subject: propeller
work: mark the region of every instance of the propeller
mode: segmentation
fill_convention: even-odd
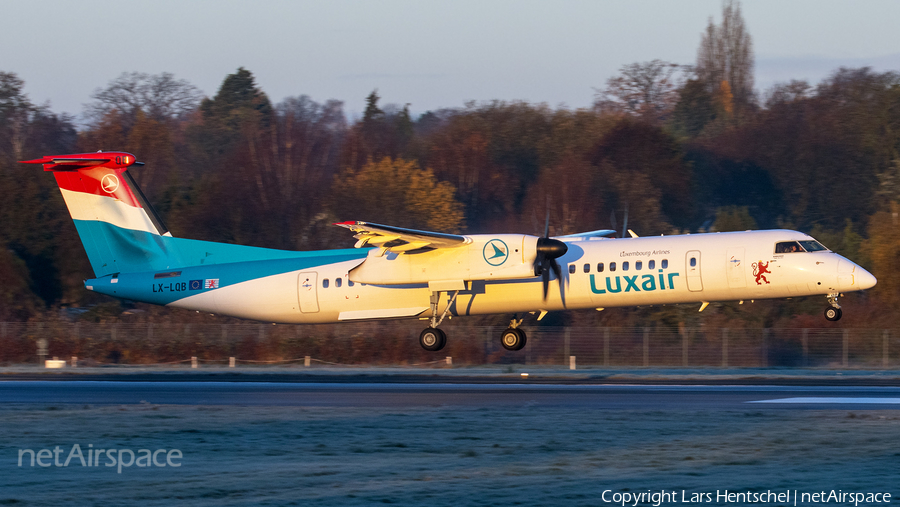
[[[628,205],[626,202],[624,210],[624,216],[622,232],[622,238],[625,238],[626,233],[628,230]],[[610,216],[611,229],[617,230],[616,210],[612,210]]]
[[[543,299],[546,301],[549,289],[550,271],[552,270],[560,284],[562,281],[562,271],[560,266],[556,259],[564,255],[568,249],[567,245],[563,242],[549,237],[549,210],[548,210],[544,233],[543,237],[538,238],[536,246],[537,253],[534,263],[534,271],[536,276],[542,276],[543,286]]]

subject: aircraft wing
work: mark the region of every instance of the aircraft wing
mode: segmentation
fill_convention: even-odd
[[[407,252],[422,249],[431,250],[439,248],[451,248],[467,244],[472,241],[465,236],[416,230],[357,221],[349,221],[333,224],[349,229],[355,233],[354,237],[358,240],[354,247],[359,248],[366,246],[372,246],[380,248],[384,251],[397,252]]]
[[[597,230],[593,231],[572,234],[561,236],[554,236],[555,239],[559,239],[563,240],[570,239],[583,239],[595,237],[604,237],[616,234],[616,231],[612,230]]]

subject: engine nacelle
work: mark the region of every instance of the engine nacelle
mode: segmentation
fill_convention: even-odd
[[[430,251],[407,253],[386,252],[382,254],[381,249],[372,249],[365,261],[349,272],[349,279],[354,282],[372,284],[398,284],[509,279],[534,277],[537,236],[508,234],[504,235],[470,235],[466,244],[450,248],[440,248]]]

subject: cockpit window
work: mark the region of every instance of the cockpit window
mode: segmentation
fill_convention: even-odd
[[[790,241],[788,242],[780,242],[775,245],[775,253],[778,254],[802,252],[804,251],[798,242],[794,241]]]
[[[828,249],[823,245],[817,241],[813,240],[808,240],[806,241],[800,241],[801,246],[808,252],[827,251]]]

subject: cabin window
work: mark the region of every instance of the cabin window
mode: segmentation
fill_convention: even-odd
[[[823,251],[829,250],[823,245],[817,241],[812,240],[810,241],[800,241],[801,246],[808,252]]]
[[[661,268],[663,269],[667,269],[668,267],[668,261],[667,259],[663,259],[661,262]]]
[[[589,273],[590,271],[590,264],[586,264],[588,263],[584,264],[583,269],[584,273]]]
[[[655,260],[650,260],[648,263],[648,269],[651,269],[649,270],[655,269]]]
[[[790,241],[786,242],[780,242],[775,245],[775,253],[778,254],[790,253],[803,252],[803,250],[799,243],[795,241]]]
[[[642,261],[636,261],[635,265],[635,269],[637,270],[641,270],[642,268]]]
[[[339,278],[335,279],[335,287],[340,288],[342,285],[342,278]]]
[[[323,279],[322,284],[323,288],[328,288],[329,286],[329,279]]]
[[[352,280],[348,280],[348,285],[349,287],[353,287],[354,286],[354,282]]]
[[[612,272],[616,271],[616,264],[615,262],[611,262],[609,265],[609,270]]]
[[[604,270],[604,263],[598,263],[597,267],[597,271],[599,272],[603,272]]]
[[[570,274],[574,274],[576,271],[576,267],[573,263],[572,265],[569,265],[569,272]]]
[[[690,267],[696,267],[697,263],[697,261],[695,257],[692,257],[690,260],[689,265],[690,263]]]
[[[624,271],[628,271],[630,266],[628,261],[624,261],[622,264],[622,270]]]

